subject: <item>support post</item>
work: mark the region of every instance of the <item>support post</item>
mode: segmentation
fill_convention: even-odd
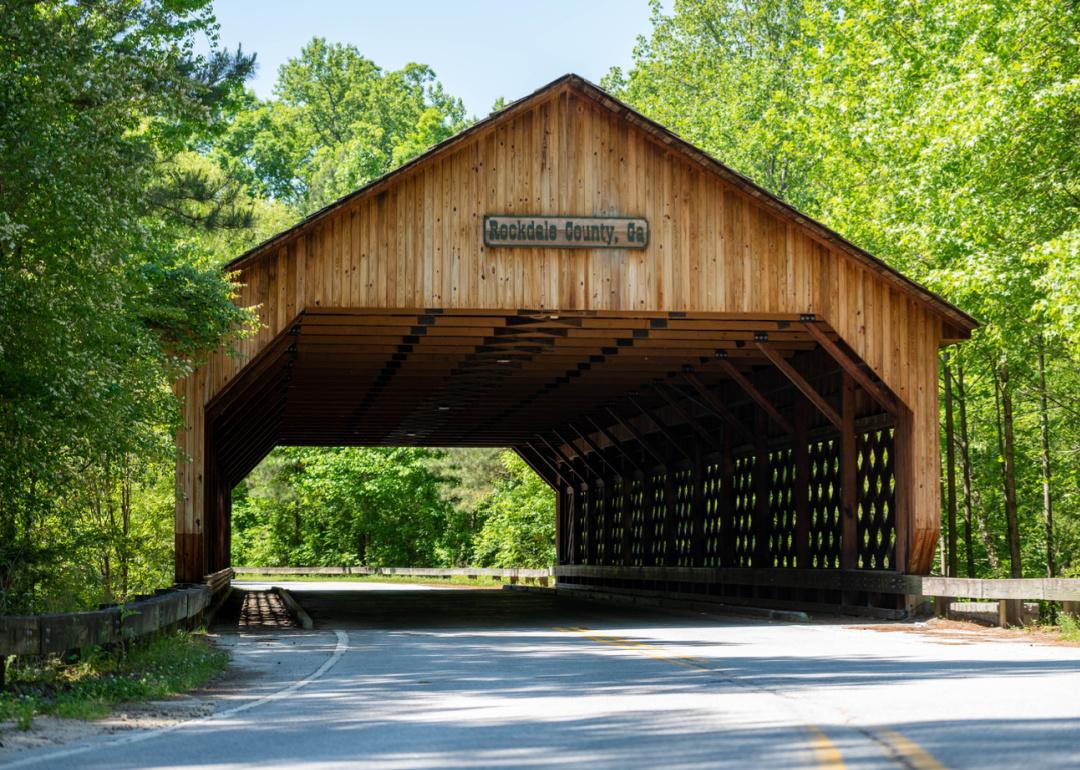
[[[623,490],[620,513],[622,532],[620,554],[621,566],[633,566],[633,531],[632,512],[630,503],[632,486],[637,477],[624,476]]]
[[[723,445],[722,464],[721,498],[723,503],[720,520],[721,554],[722,552],[721,566],[726,567],[744,566],[736,564],[735,533],[734,523],[735,511],[734,466],[732,430],[728,429],[725,433]]]
[[[854,380],[844,372],[842,376],[841,401],[840,452],[841,497],[841,512],[842,518],[840,568],[847,570],[855,569],[857,564],[857,468],[855,424],[855,403]]]
[[[809,497],[810,486],[809,429],[809,405],[804,399],[796,399],[794,418],[794,437],[793,456],[795,468],[795,477],[794,500],[796,517],[795,526],[795,537],[796,565],[800,568],[812,567],[810,554],[811,536],[811,528]]]
[[[601,499],[602,529],[603,554],[602,563],[608,565],[612,565],[612,554],[613,538],[612,513],[610,487],[606,480],[602,488]]]
[[[908,562],[910,550],[911,529],[914,516],[913,504],[915,484],[913,448],[914,416],[908,408],[899,408],[893,435],[894,470],[895,542],[893,565],[896,570],[903,574],[913,572]]]
[[[566,563],[564,542],[565,526],[566,493],[565,489],[561,488],[557,491],[556,498],[555,532],[556,552],[556,564],[561,565]]]
[[[646,472],[643,481],[643,528],[641,541],[643,566],[655,566],[654,550],[655,530],[654,514],[655,505],[653,476],[651,472]]]
[[[695,442],[694,455],[691,471],[692,494],[690,535],[691,539],[691,565],[697,567],[704,566],[705,558],[705,533],[704,529],[705,517],[703,449],[700,442]]]
[[[770,567],[774,566],[770,553],[769,542],[771,529],[769,491],[769,457],[767,437],[768,418],[763,410],[755,410],[755,460],[754,473],[755,507],[753,519],[754,542],[753,561],[752,566],[756,568]]]
[[[664,480],[665,515],[663,528],[664,538],[664,566],[677,566],[677,543],[678,539],[677,504],[677,499],[674,486],[674,467],[669,463],[666,469]]]

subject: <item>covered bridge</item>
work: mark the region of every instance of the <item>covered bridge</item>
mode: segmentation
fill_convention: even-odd
[[[512,446],[557,492],[559,584],[777,600],[891,606],[899,600],[875,592],[882,579],[929,570],[939,530],[938,349],[971,335],[972,318],[589,83],[570,74],[505,108],[236,259],[243,306],[258,306],[262,328],[233,355],[221,351],[179,385],[186,423],[178,435],[176,569],[178,581],[193,581],[230,564],[230,491],[276,445]]]

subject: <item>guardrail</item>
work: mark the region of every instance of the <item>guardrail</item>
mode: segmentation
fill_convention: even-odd
[[[554,577],[554,570],[550,568],[537,569],[523,568],[415,568],[343,566],[340,567],[234,567],[236,573],[276,576],[334,576],[345,575],[368,576],[396,576],[446,578],[461,576],[469,578],[487,577],[508,580],[512,583],[535,581],[547,586],[549,580]]]
[[[662,592],[680,595],[680,586],[757,587],[792,589],[813,589],[851,594],[866,593],[905,595],[913,598],[912,607],[922,598],[934,599],[940,615],[946,613],[954,599],[992,600],[997,602],[998,622],[1002,625],[1017,625],[1021,620],[1022,600],[1062,601],[1065,612],[1080,614],[1080,579],[978,579],[907,575],[886,571],[746,568],[676,567],[653,566],[625,567],[594,565],[559,565],[554,570],[560,586],[571,590],[627,593],[656,592],[657,583]],[[686,597],[701,601],[748,603],[762,601],[757,599],[742,600],[687,592]],[[844,606],[845,611],[859,608]]]
[[[200,616],[211,607],[216,596],[229,587],[233,570],[226,569],[206,577],[203,584],[176,586],[140,597],[121,605],[109,606],[93,611],[27,616],[0,616],[0,685],[2,685],[3,661],[8,655],[25,655],[38,656],[128,641],[160,631]]]

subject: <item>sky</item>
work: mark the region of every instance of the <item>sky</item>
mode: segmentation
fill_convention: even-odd
[[[279,66],[299,53],[303,45],[314,36],[355,45],[363,55],[385,69],[397,69],[409,62],[429,64],[448,92],[463,99],[468,115],[485,116],[500,95],[510,101],[524,96],[570,71],[598,83],[612,65],[629,68],[637,36],[650,32],[648,0],[421,0],[218,0],[213,5],[220,25],[220,44],[231,49],[239,45],[258,54],[259,70],[249,85],[263,98],[270,97]]]

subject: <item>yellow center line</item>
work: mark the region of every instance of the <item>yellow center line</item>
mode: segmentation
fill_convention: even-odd
[[[594,633],[582,628],[564,628],[556,627],[555,630],[570,633],[576,633],[597,643],[637,652],[651,658],[686,668],[703,671],[712,671],[710,669],[667,654],[664,651],[646,644],[623,639],[616,637]]]
[[[887,744],[893,755],[901,764],[914,770],[945,770],[944,766],[937,761],[934,757],[917,743],[896,731],[890,730],[878,730],[875,734]]]
[[[598,643],[639,653],[648,657],[690,669],[712,672],[711,668],[699,665],[689,661],[699,661],[704,659],[669,655],[661,648],[616,636],[603,634],[579,627],[570,628],[554,627],[556,631],[566,633],[575,633]],[[810,735],[812,749],[820,767],[824,770],[845,770],[846,766],[839,750],[820,728],[813,725],[805,725]],[[917,767],[916,770],[930,770],[930,765],[925,768]]]
[[[819,766],[825,770],[842,770],[846,767],[840,752],[835,745],[821,729],[813,725],[806,725],[806,729],[810,734],[811,745]]]

